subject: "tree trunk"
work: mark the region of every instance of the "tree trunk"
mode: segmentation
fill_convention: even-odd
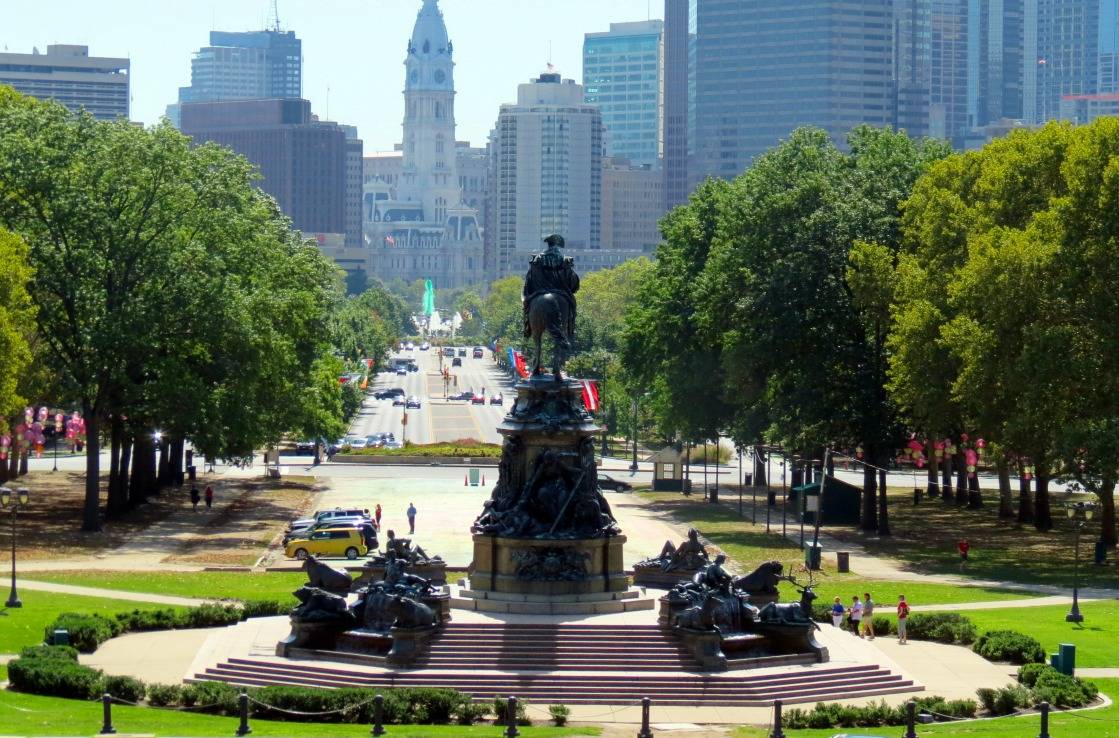
[[[927,445],[927,450],[929,462],[926,496],[930,499],[935,499],[940,496],[939,479],[938,480],[939,462],[935,453],[935,440],[930,440]]]
[[[879,536],[886,536],[891,535],[888,518],[887,493],[887,475],[884,468],[878,471],[879,503],[879,519],[878,530]]]
[[[753,478],[752,481],[754,487],[767,486],[768,481],[766,473],[765,459],[764,452],[757,447],[755,447],[753,456],[754,460]]]
[[[100,452],[99,423],[98,413],[87,403],[83,403],[83,415],[86,427],[86,465],[85,496],[83,510],[83,523],[81,528],[82,532],[99,532],[101,529],[99,517],[100,476],[99,456]]]
[[[33,449],[29,446],[20,457],[19,468],[19,475],[27,475],[29,472],[29,459]]]
[[[130,497],[131,486],[129,483],[129,474],[131,467],[132,449],[132,440],[128,434],[127,429],[123,429],[122,436],[122,448],[119,466],[120,490],[120,495],[127,509],[131,509],[133,503]]]
[[[179,487],[183,486],[184,480],[184,460],[185,440],[180,434],[172,439],[170,450],[170,467],[171,481],[174,486]]]
[[[166,436],[161,435],[158,442],[158,464],[156,478],[156,492],[160,491],[165,487],[170,486],[170,474],[169,461],[170,457],[169,442]]]
[[[983,502],[981,490],[979,484],[978,471],[973,475],[969,475],[968,482],[968,509],[979,509],[983,507]]]
[[[878,527],[877,494],[877,484],[875,470],[869,465],[864,463],[863,476],[863,487],[860,526],[863,531],[876,531]],[[864,443],[865,454],[864,459],[874,458],[873,453],[873,447],[869,444]]]
[[[155,453],[150,431],[142,429],[134,435],[133,448],[132,471],[129,495],[130,506],[135,507],[145,502],[154,484],[154,457]]]
[[[124,495],[119,465],[123,430],[123,424],[118,415],[114,413],[110,420],[111,426],[110,437],[111,441],[110,460],[110,470],[108,492],[106,507],[106,517],[109,518],[117,516],[127,510],[127,500]]]
[[[1014,513],[1012,499],[1012,490],[1011,486],[1008,460],[1004,457],[1000,455],[996,463],[998,477],[999,491],[999,508],[998,515],[1000,519],[1009,519],[1014,517]]]
[[[952,503],[954,499],[952,481],[952,456],[945,450],[943,458],[944,462],[942,473],[942,498],[944,502],[948,504]]]
[[[1114,480],[1104,480],[1098,495],[1100,502],[1101,540],[1109,547],[1113,548],[1117,545],[1116,532],[1116,521],[1114,491],[1116,483]]]
[[[12,480],[17,479],[19,472],[19,461],[20,453],[15,441],[13,440],[12,451],[9,457],[8,466],[8,478]]]
[[[955,495],[955,504],[962,506],[968,504],[968,477],[966,460],[962,446],[958,447],[959,453],[954,465],[957,467],[957,481]]]
[[[1035,516],[1031,493],[1031,487],[1030,480],[1025,477],[1025,463],[1019,457],[1019,499],[1017,520],[1021,524],[1032,523]]]
[[[1048,487],[1049,481],[1049,473],[1048,469],[1039,464],[1036,476],[1035,515],[1034,525],[1038,531],[1050,531],[1053,527]]]

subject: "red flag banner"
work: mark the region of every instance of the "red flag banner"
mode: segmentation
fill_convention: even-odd
[[[582,380],[582,392],[584,404],[587,410],[593,413],[597,411],[599,407],[599,396],[596,382],[592,380]]]
[[[518,351],[514,351],[515,367],[519,375],[523,378],[528,378],[530,374],[527,368],[527,364],[524,355]]]

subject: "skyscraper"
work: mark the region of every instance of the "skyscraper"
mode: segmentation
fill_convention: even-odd
[[[1061,117],[1061,96],[1082,96],[1096,93],[1099,67],[1101,0],[1024,0],[1024,88],[1023,117],[1027,122],[1038,123]]]
[[[609,32],[585,33],[583,49],[583,81],[585,102],[600,107],[606,131],[606,150],[608,156],[628,159],[635,165],[659,166],[663,148],[663,23],[660,19],[635,22],[611,23]]]
[[[977,18],[979,0],[898,0],[895,4],[894,31],[894,74],[896,82],[897,112],[895,126],[914,136],[929,136],[950,141],[962,148],[969,126],[969,73],[973,41],[978,40],[968,23]]]
[[[210,44],[196,52],[191,61],[191,85],[179,88],[178,104],[168,106],[167,115],[178,126],[179,105],[191,102],[249,99],[302,98],[302,68],[301,41],[292,31],[284,32],[277,29],[249,32],[231,32],[211,31]]]
[[[664,53],[664,155],[663,159],[664,189],[666,210],[684,203],[688,196],[688,130],[689,108],[689,73],[695,68],[689,61],[689,52],[694,50],[694,26],[689,25],[689,17],[694,17],[695,0],[665,0],[663,40]]]
[[[318,122],[312,119],[309,101],[297,99],[270,99],[186,103],[182,108],[182,131],[196,142],[214,142],[228,147],[245,157],[259,168],[261,175],[260,188],[274,197],[284,214],[291,218],[294,227],[309,236],[313,234],[342,234],[346,233],[347,146],[345,130],[336,124]]]
[[[980,127],[1005,119],[1020,119],[1022,115],[1023,89],[1022,85],[1024,32],[1023,25],[1023,0],[969,0],[968,103],[968,119],[971,127]]]
[[[85,110],[99,120],[114,120],[119,117],[129,118],[130,92],[130,59],[124,58],[90,57],[87,46],[55,44],[47,46],[47,54],[40,54],[37,48],[30,54],[0,52],[0,84],[10,85],[20,92],[34,98],[54,100],[74,111]]]
[[[890,0],[776,0],[746,3],[739,0],[699,0],[695,3],[694,122],[687,135],[695,160],[688,176],[693,186],[708,175],[731,178],[745,170],[754,158],[773,146],[799,126],[814,125],[824,129],[841,146],[849,130],[862,123],[887,127],[894,123],[893,46],[894,3]]]
[[[382,280],[432,279],[437,288],[454,287],[481,282],[484,252],[477,210],[464,203],[462,186],[458,173],[454,110],[454,51],[437,0],[424,0],[406,47],[403,140],[397,166],[396,156],[369,157],[364,198],[364,233],[369,246],[372,272]],[[389,174],[390,179],[378,175],[378,168]]]
[[[498,277],[522,272],[529,253],[539,249],[542,239],[553,232],[564,235],[569,251],[600,249],[601,233],[603,126],[600,108],[585,103],[583,87],[551,70],[518,87],[517,103],[502,105],[491,141],[492,218],[496,232],[489,241],[493,245],[487,256],[487,276]]]

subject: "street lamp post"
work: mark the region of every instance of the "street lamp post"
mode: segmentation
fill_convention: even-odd
[[[633,438],[632,461],[629,469],[635,474],[638,470],[638,462],[637,458],[638,454],[637,447],[638,402],[636,395],[632,398],[633,430],[632,434]]]
[[[1068,505],[1066,511],[1075,531],[1073,601],[1070,611],[1066,616],[1066,622],[1081,624],[1084,619],[1079,607],[1078,597],[1079,579],[1079,545],[1081,532],[1087,523],[1092,518],[1095,508],[1095,504],[1090,502],[1076,502]]]
[[[28,504],[30,495],[28,488],[18,488],[13,496],[13,490],[7,487],[0,487],[0,507],[11,507],[11,587],[9,596],[5,604],[9,608],[22,608],[22,603],[18,596],[17,589],[16,550],[16,535],[17,513],[19,506]]]

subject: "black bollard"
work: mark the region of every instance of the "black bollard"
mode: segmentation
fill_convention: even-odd
[[[906,704],[906,732],[903,738],[918,738],[915,728],[916,716],[916,710],[917,706],[915,700],[909,700]]]
[[[377,694],[374,698],[374,722],[371,734],[373,736],[381,736],[385,734],[385,730],[383,726],[383,704],[384,700],[382,694]]]
[[[507,728],[505,732],[505,738],[515,738],[520,735],[517,725],[517,698],[514,696],[509,696],[507,704]]]
[[[1050,738],[1049,730],[1048,730],[1050,706],[1048,702],[1041,702],[1039,706],[1041,723],[1040,732],[1038,738]]]
[[[236,736],[242,736],[250,734],[253,731],[249,725],[249,698],[246,692],[243,691],[238,698],[239,706],[240,724],[236,732]]]
[[[782,700],[775,700],[774,704],[773,730],[768,738],[786,738],[782,728]]]
[[[651,703],[650,698],[644,697],[642,700],[642,721],[641,728],[636,738],[653,738],[653,734],[650,728],[650,709]]]
[[[117,732],[112,723],[111,709],[112,699],[110,694],[106,693],[102,695],[103,713],[103,725],[100,732],[102,734],[114,734]]]

